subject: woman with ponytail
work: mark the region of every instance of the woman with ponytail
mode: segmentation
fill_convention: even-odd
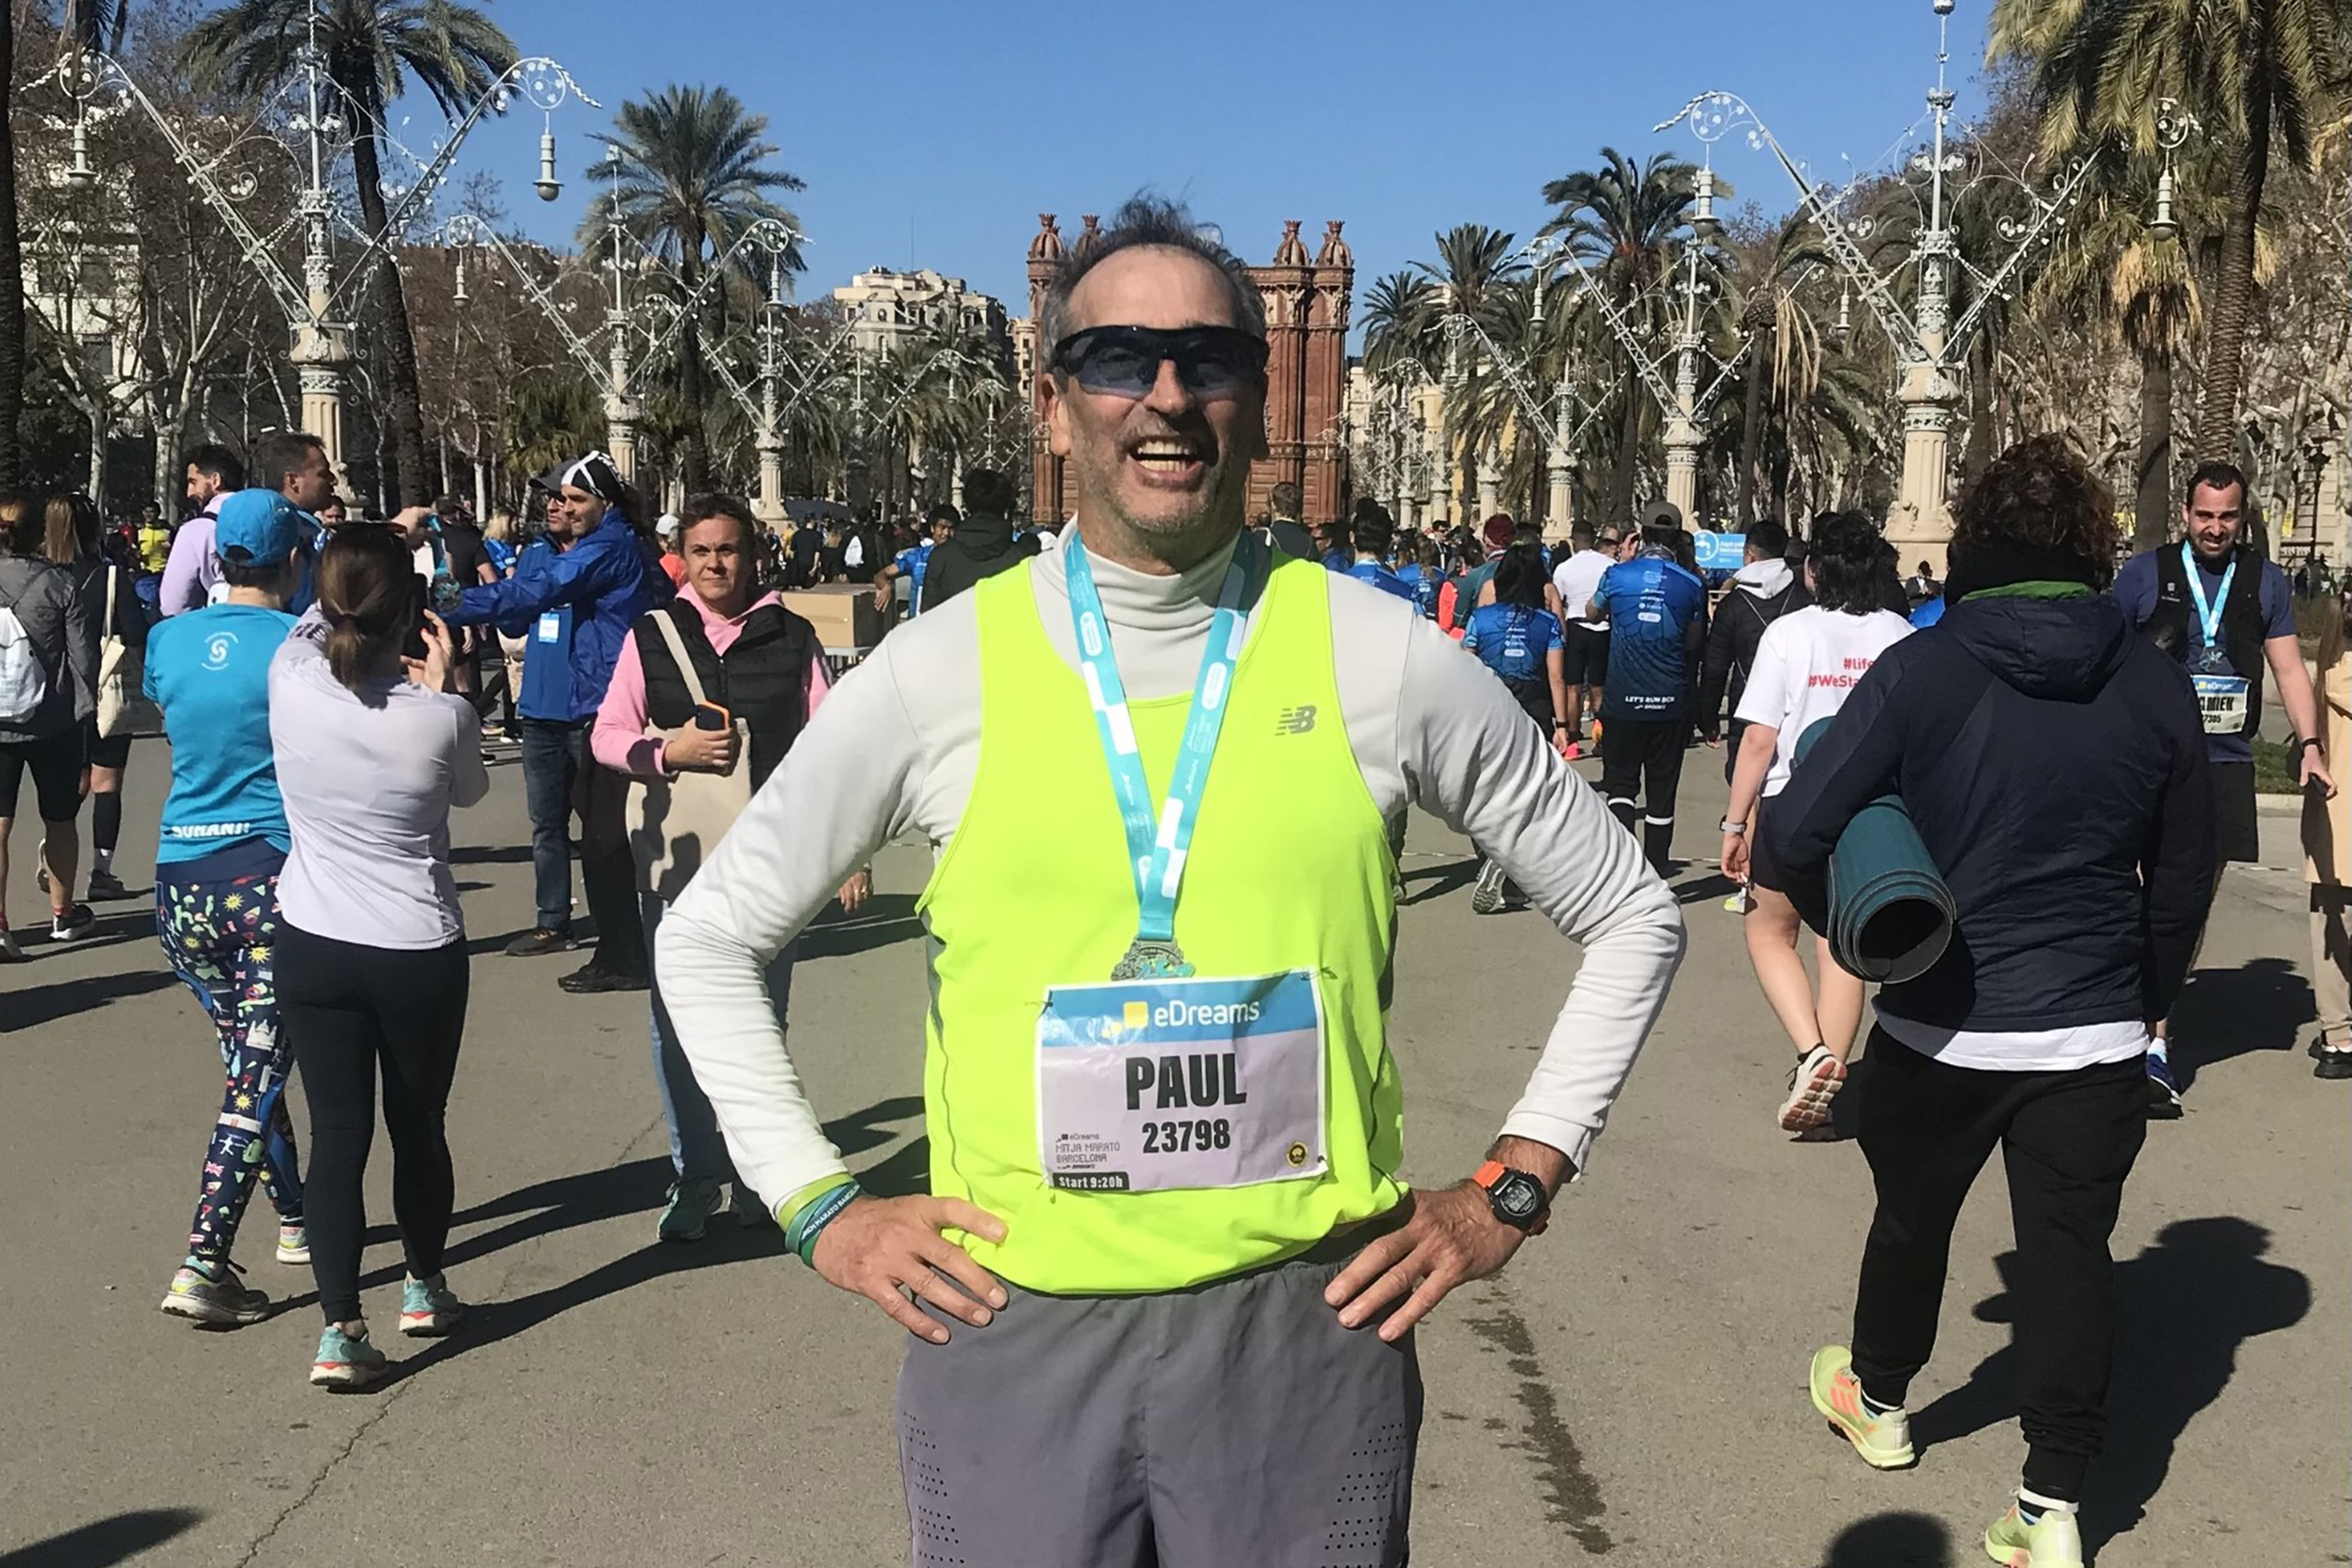
[[[394,1208],[408,1268],[398,1327],[413,1337],[448,1333],[465,1310],[442,1276],[442,1258],[454,1205],[454,1174],[443,1122],[467,1005],[468,972],[462,915],[449,861],[449,809],[477,803],[488,791],[476,710],[452,689],[452,643],[446,626],[427,610],[408,548],[390,531],[359,528],[335,533],[316,563],[318,605],[276,655],[269,679],[271,740],[293,845],[279,882],[278,997],[309,1103],[313,1147],[305,1200],[311,1257],[326,1325],[310,1374],[313,1384],[355,1388],[376,1380],[389,1363],[370,1342],[359,1299],[365,1165],[373,1132],[378,1068],[394,1159]]]

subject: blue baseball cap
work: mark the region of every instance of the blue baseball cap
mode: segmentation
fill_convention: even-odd
[[[273,566],[280,564],[299,552],[318,524],[275,489],[249,489],[235,492],[225,499],[216,515],[215,551],[224,560],[238,565]]]

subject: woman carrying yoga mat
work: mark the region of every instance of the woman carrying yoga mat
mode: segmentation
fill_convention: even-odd
[[[1971,1185],[1996,1149],[2003,1159],[2017,1253],[2011,1279],[2019,1408],[2027,1446],[2020,1489],[1983,1540],[1996,1563],[2081,1563],[2076,1505],[2104,1436],[2116,1314],[2109,1238],[2147,1124],[2144,1088],[2150,1022],[2165,1016],[2186,979],[2212,877],[2215,808],[2198,701],[2180,663],[2136,633],[2124,608],[2098,593],[2112,577],[2116,529],[2112,497],[2059,437],[2027,440],[1992,463],[1961,500],[1951,542],[1947,615],[1935,629],[1886,648],[1769,810],[1767,834],[1784,890],[1808,922],[1829,931],[1831,861],[1850,824],[1883,796],[1897,796],[1949,893],[1958,928],[1930,965],[1881,988],[1857,1131],[1877,1198],[1860,1270],[1851,1343],[1820,1350],[1810,1374],[1811,1404],[1874,1468],[1905,1468],[1916,1458],[1903,1404],[1935,1342],[1955,1222]]]
[[[1851,513],[1828,513],[1816,520],[1803,574],[1814,603],[1780,616],[1766,626],[1734,715],[1740,737],[1723,831],[1723,872],[1747,888],[1742,927],[1759,984],[1798,1056],[1777,1120],[1783,1131],[1802,1134],[1825,1125],[1862,1018],[1864,983],[1834,963],[1824,930],[1817,939],[1817,979],[1809,980],[1798,947],[1801,930],[1796,910],[1783,891],[1759,821],[1791,778],[1796,743],[1812,725],[1834,715],[1885,648],[1910,633],[1906,620],[1879,607],[1879,579],[1891,548],[1868,521]]]

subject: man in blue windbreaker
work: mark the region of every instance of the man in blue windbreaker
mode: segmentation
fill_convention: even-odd
[[[1610,639],[1601,719],[1602,793],[1610,809],[1631,832],[1640,816],[1644,856],[1662,877],[1666,874],[1683,755],[1691,729],[1689,696],[1706,629],[1704,585],[1677,562],[1678,526],[1661,519],[1643,523],[1639,554],[1605,571],[1589,601],[1589,613],[1608,622]]]
[[[582,822],[582,885],[599,941],[593,961],[559,983],[571,993],[646,989],[647,982],[632,860],[622,820],[626,784],[593,766],[587,736],[625,638],[635,620],[673,591],[652,552],[627,518],[625,486],[610,457],[593,451],[559,470],[550,489],[547,538],[528,547],[506,581],[468,587],[443,617],[453,626],[489,624],[529,643],[518,710],[528,811],[530,817],[537,914],[535,926],[508,945],[510,955],[530,956],[572,949],[568,827],[576,793]]]

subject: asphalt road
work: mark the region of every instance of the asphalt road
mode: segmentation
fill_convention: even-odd
[[[13,1090],[0,1214],[0,1568],[166,1562],[193,1568],[482,1564],[884,1565],[907,1560],[889,1407],[901,1333],[784,1258],[772,1230],[664,1247],[653,1228],[667,1171],[640,996],[569,998],[553,983],[569,961],[498,955],[530,908],[519,768],[504,765],[488,803],[460,818],[461,873],[478,962],[451,1124],[461,1195],[450,1278],[477,1310],[464,1332],[430,1349],[387,1334],[401,1375],[377,1393],[331,1397],[304,1382],[319,1324],[308,1278],[254,1247],[253,1281],[286,1301],[280,1317],[231,1334],[200,1332],[156,1310],[179,1253],[220,1082],[208,1029],[163,967],[142,905],[107,908],[100,938],[0,973],[0,1051]],[[1787,1053],[1754,986],[1720,880],[1703,860],[1681,874],[1691,955],[1585,1181],[1505,1275],[1462,1290],[1421,1334],[1429,1395],[1417,1493],[1415,1563],[1876,1568],[1969,1563],[2017,1474],[2003,1306],[2007,1219],[1998,1163],[1979,1182],[1958,1230],[1939,1353],[1915,1389],[1916,1471],[1868,1472],[1810,1411],[1802,1374],[1815,1345],[1843,1339],[1868,1204],[1867,1173],[1852,1144],[1790,1145],[1770,1125]],[[2347,1562],[2347,1085],[2315,1084],[2301,1049],[2312,1013],[2290,818],[2270,817],[2273,869],[2233,869],[2181,1017],[2189,1115],[2151,1131],[2117,1235],[2123,1321],[2111,1453],[2095,1472],[2085,1527],[2106,1567]],[[1406,1076],[1411,1173],[1441,1182],[1468,1171],[1519,1089],[1577,959],[1538,915],[1471,916],[1466,845],[1415,817],[1391,1031]],[[927,868],[917,847],[883,854],[874,916],[815,937],[793,999],[798,1060],[854,1163],[901,1182],[922,1170],[919,1091],[923,973],[911,900]],[[147,882],[163,752],[139,743],[121,870]],[[1682,850],[1711,856],[1723,793],[1711,752],[1688,769]],[[371,1310],[389,1329],[399,1253],[383,1225],[368,1255]],[[21,926],[36,912],[29,824],[19,826],[9,906]],[[371,1212],[389,1216],[380,1140]]]

